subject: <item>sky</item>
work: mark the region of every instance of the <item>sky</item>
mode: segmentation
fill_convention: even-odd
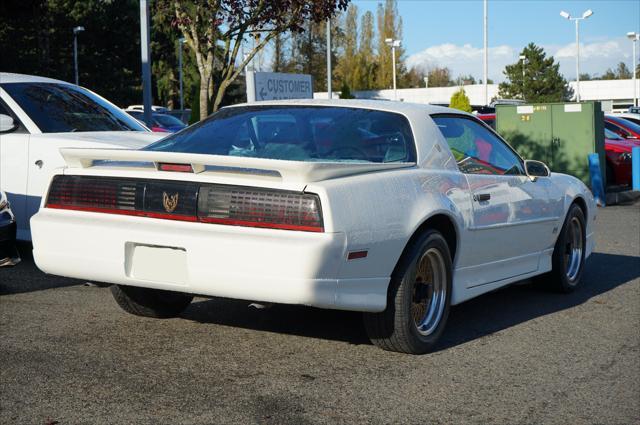
[[[581,16],[584,11],[591,9],[594,15],[580,22],[580,72],[601,75],[609,68],[615,68],[620,61],[625,62],[631,69],[632,55],[632,43],[626,36],[627,32],[640,32],[640,0],[610,0],[590,1],[568,0],[488,0],[489,77],[497,82],[504,80],[502,72],[507,64],[515,63],[523,47],[532,42],[542,47],[560,63],[560,70],[568,80],[576,77],[575,58],[575,24],[561,17],[559,13],[562,9],[574,16]],[[471,74],[477,79],[482,78],[483,48],[483,0],[398,0],[398,9],[403,21],[403,45],[406,50],[405,60],[408,66],[419,66],[428,69],[435,66],[450,67],[454,76]],[[375,13],[379,0],[352,0],[362,15],[367,9]],[[640,44],[635,50],[640,57]]]

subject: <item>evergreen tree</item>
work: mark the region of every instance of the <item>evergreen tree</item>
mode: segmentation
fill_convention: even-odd
[[[519,54],[527,57],[524,79],[522,61],[506,66],[503,73],[508,79],[499,85],[499,97],[511,99],[522,99],[532,103],[566,101],[572,97],[573,92],[562,75],[559,71],[559,64],[555,62],[553,57],[547,57],[543,48],[531,43]]]
[[[344,82],[341,88],[339,99],[353,99],[355,98],[351,93],[349,86],[345,83]]]
[[[450,107],[452,108],[461,110],[469,113],[473,111],[470,104],[470,100],[466,94],[465,89],[461,88],[453,94],[450,101]]]

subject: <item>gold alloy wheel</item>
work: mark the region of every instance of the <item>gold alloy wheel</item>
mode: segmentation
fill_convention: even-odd
[[[447,273],[444,259],[440,251],[434,248],[429,248],[422,256],[417,263],[412,295],[411,312],[414,324],[417,330],[421,335],[426,336],[432,334],[439,324],[445,309],[447,294]]]

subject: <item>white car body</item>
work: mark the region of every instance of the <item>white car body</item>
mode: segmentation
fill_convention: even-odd
[[[319,233],[175,221],[81,211],[61,210],[43,207],[32,219],[34,258],[39,268],[47,273],[104,282],[212,296],[378,313],[386,308],[390,276],[409,240],[424,226],[447,224],[452,231],[447,236],[453,255],[453,284],[451,304],[457,304],[486,292],[551,270],[553,247],[570,205],[577,201],[586,213],[586,257],[593,251],[596,207],[591,193],[580,180],[561,173],[535,179],[522,175],[473,175],[461,173],[449,147],[430,114],[465,114],[446,108],[395,102],[304,100],[260,103],[267,105],[308,105],[343,106],[399,113],[408,119],[415,139],[417,163],[392,163],[382,164],[307,162],[166,152],[63,149],[67,167],[58,174],[224,184],[292,190],[319,195],[325,231]],[[101,159],[156,163],[166,162],[192,164],[195,173],[160,172],[156,167],[106,166],[93,163]],[[474,202],[477,194],[492,194],[488,202]],[[349,259],[349,253],[367,251],[365,258]],[[245,170],[261,170],[269,173],[248,174]],[[208,164],[225,169],[207,169]]]
[[[21,125],[19,131],[0,134],[0,188],[8,194],[18,225],[18,239],[27,240],[31,239],[30,234],[29,220],[38,210],[42,196],[45,192],[54,170],[65,165],[59,149],[65,147],[108,148],[120,148],[135,149],[143,147],[157,140],[163,136],[156,133],[127,131],[44,133],[6,91],[0,86],[0,99]],[[65,82],[48,78],[7,73],[0,73],[0,84],[23,83],[50,83],[72,85]]]

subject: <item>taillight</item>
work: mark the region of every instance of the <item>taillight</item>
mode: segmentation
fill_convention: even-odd
[[[144,190],[144,184],[133,181],[127,181],[119,179],[107,179],[73,176],[55,176],[51,184],[45,206],[49,208],[57,208],[87,210],[106,210],[112,212],[134,212],[141,207]]]
[[[214,223],[241,226],[262,227],[305,231],[320,232],[324,230],[319,197],[313,194],[247,187],[218,185],[204,185],[200,187],[198,206],[199,221]]]
[[[324,232],[320,201],[317,195],[298,192],[238,186],[207,184],[201,185],[194,183],[158,180],[153,180],[145,182],[118,178],[104,178],[58,175],[53,178],[45,205],[48,208],[131,215],[174,220],[193,221],[231,225],[317,232]]]

